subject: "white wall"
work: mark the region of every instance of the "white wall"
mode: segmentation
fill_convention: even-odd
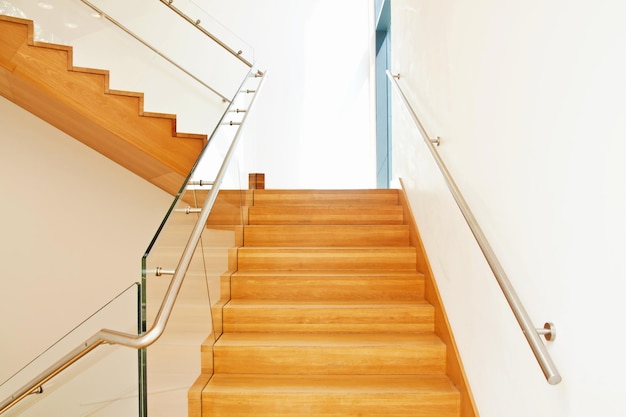
[[[617,1],[535,1],[521,2],[444,0],[440,1],[393,0],[392,5],[393,71],[401,73],[401,83],[431,135],[443,137],[439,150],[538,328],[547,320],[555,322],[559,336],[548,348],[564,379],[557,387],[547,384],[439,174],[398,101],[394,101],[394,174],[405,183],[458,343],[481,416],[626,416],[626,405],[620,398],[626,390],[623,324],[626,308],[623,298],[626,288],[626,268],[622,260],[626,242],[626,165],[622,160],[626,153],[625,99],[626,95],[626,58],[622,49],[626,41],[625,4]]]
[[[169,195],[3,98],[0,98],[0,115],[2,122],[2,135],[0,141],[0,192],[2,199],[0,210],[0,252],[2,260],[2,278],[0,282],[0,327],[2,334],[0,345],[0,382],[5,379],[132,283],[141,280],[141,258],[172,200]]]
[[[242,143],[245,150],[240,174],[246,184],[248,172],[264,172],[267,188],[371,188],[376,186],[375,146],[373,108],[374,96],[370,76],[373,66],[373,0],[320,0],[307,2],[284,0],[261,1],[243,0],[194,0],[179,0],[175,5],[194,19],[200,19],[203,26],[212,31],[217,27],[213,20],[220,22],[246,42],[236,42],[237,36],[224,36],[234,50],[242,49],[247,59],[251,44],[258,68],[268,71],[268,79],[254,111],[249,118]],[[74,3],[58,6],[59,11],[70,7],[74,12],[60,15],[52,10],[42,9],[25,0],[12,2],[41,25],[44,38],[75,45],[74,65],[110,69],[111,88],[145,92],[145,111],[174,113],[178,115],[178,129],[183,132],[210,133],[224,104],[198,84],[166,65],[161,67],[162,60],[131,48],[136,43],[123,34],[112,36],[110,24],[103,19],[95,19]],[[179,63],[228,96],[232,94],[232,74],[237,72],[236,80],[242,78],[231,64],[236,59],[218,60],[208,42],[197,38],[197,31],[191,29],[193,40],[188,37],[190,26],[161,5],[151,0],[136,0],[131,8],[124,2],[122,17],[114,2],[97,0],[95,4]],[[189,56],[203,64],[199,69],[189,63]],[[174,18],[173,22],[162,23],[162,15]],[[218,36],[226,33],[224,29],[218,29]],[[67,29],[67,23],[72,23],[75,29]]]
[[[255,112],[251,114],[243,143],[247,150],[245,171],[266,173],[266,188],[310,188],[375,187],[375,146],[371,123],[370,68],[371,40],[369,31],[373,21],[371,1],[355,0],[334,0],[306,1],[277,0],[267,1],[235,0],[229,1],[203,0],[195,2],[254,47],[256,60],[260,68],[268,71],[268,79],[259,98]]]

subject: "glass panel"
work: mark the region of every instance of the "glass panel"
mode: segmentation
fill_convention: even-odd
[[[109,345],[101,346],[92,352],[44,385],[42,394],[32,394],[7,411],[3,416],[23,416],[62,415],[67,417],[76,416],[128,416],[139,415],[137,381],[139,368],[137,350]],[[133,334],[137,333],[139,321],[139,284],[133,284],[28,364],[12,377],[0,385],[0,396],[2,400],[9,397],[27,383],[72,350],[79,346],[104,327]]]
[[[217,38],[232,50],[240,54],[245,59],[250,62],[254,62],[254,48],[244,40],[207,13],[192,0],[177,0],[170,5],[175,7],[196,22],[199,21],[199,26],[205,29]]]
[[[35,40],[73,46],[73,66],[109,70],[109,86],[111,90],[141,92],[144,97],[144,112],[177,114],[177,128],[179,132],[210,134],[249,69],[246,65],[192,24],[174,12],[164,3],[154,0],[94,0],[90,2],[78,0],[50,0],[39,2],[28,0],[1,0],[0,13],[33,20],[35,24]],[[190,2],[180,2],[203,22],[219,29],[220,34],[231,33]],[[228,37],[238,44],[235,48],[247,48],[232,34]]]
[[[249,106],[250,94],[240,91],[255,90],[257,78],[248,76],[249,67],[222,47],[217,45],[198,27],[215,32],[250,61],[253,50],[227,31],[189,0],[175,1],[179,10],[202,22],[193,24],[172,11],[165,2],[153,0],[91,0],[49,0],[38,2],[27,0],[0,0],[0,13],[35,20],[35,40],[73,45],[73,65],[80,67],[106,69],[110,71],[110,89],[143,92],[145,112],[177,113],[177,131],[206,134],[210,138],[199,161],[174,201],[142,260],[142,280],[140,332],[148,331],[152,326],[170,284],[171,272],[177,268],[201,207],[219,173],[225,173],[220,191],[196,249],[165,332],[155,344],[138,352],[132,349],[102,346],[86,356],[95,358],[93,365],[83,360],[73,366],[84,379],[64,373],[53,380],[52,391],[72,393],[80,402],[82,415],[104,415],[112,410],[130,415],[120,407],[133,403],[134,411],[146,416],[146,407],[150,415],[184,415],[187,411],[188,392],[196,380],[202,381],[212,374],[211,347],[220,328],[219,318],[211,316],[212,307],[220,300],[220,276],[228,271],[229,249],[241,241],[242,207],[246,201],[246,193],[241,191],[247,179],[238,169],[237,157],[230,163],[228,171],[221,171],[222,164]],[[124,373],[134,369],[133,382],[128,386],[112,376],[112,392],[100,388],[102,375]],[[30,398],[14,408],[19,411],[32,407],[36,412],[56,410],[54,405],[31,406],[42,402]],[[124,365],[122,369],[103,361],[102,357],[118,358],[118,354],[133,359],[133,366]],[[105,320],[90,336],[101,328],[124,330]],[[58,348],[65,355],[74,346]],[[82,393],[94,387],[98,395]],[[24,371],[18,376],[29,380]],[[7,396],[14,389],[6,386]],[[137,368],[140,375],[137,386]]]
[[[201,390],[212,374],[212,346],[221,331],[221,318],[212,314],[212,308],[221,300],[221,277],[229,271],[229,250],[241,243],[244,212],[248,197],[247,179],[239,170],[240,151],[235,151],[227,169],[223,166],[251,100],[250,91],[257,91],[259,78],[252,76],[246,78],[238,90],[242,92],[233,102],[216,129],[186,184],[173,203],[156,235],[146,252],[143,261],[145,297],[145,331],[152,327],[176,269],[199,217],[199,211],[211,197],[211,184],[221,181],[221,187],[201,235],[166,329],[162,337],[147,349],[145,361],[147,372],[146,394],[148,415],[183,415],[187,413],[201,414],[199,401]]]
[[[240,190],[241,186],[232,187],[240,181],[237,159],[231,162],[226,181],[230,185],[229,189],[220,191],[196,249],[166,329],[162,337],[147,349],[147,380],[148,416],[186,415],[188,411],[188,393],[196,381],[206,379],[212,374],[212,349],[219,323],[213,323],[220,318],[212,316],[212,308],[220,299],[220,277],[229,270],[228,260],[229,250],[237,244],[237,233],[241,233],[243,194]],[[182,193],[145,258],[146,312],[146,329],[151,327],[172,278],[170,274],[176,267],[199,214],[192,211],[201,208],[208,193],[207,187],[193,186]],[[209,145],[210,152],[212,147],[221,144],[217,141]]]

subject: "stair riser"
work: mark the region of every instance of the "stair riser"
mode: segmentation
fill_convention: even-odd
[[[398,190],[380,190],[256,190],[254,194],[254,206],[307,206],[316,205],[326,207],[339,207],[349,205],[353,205],[359,207],[366,207],[386,205],[398,205]]]
[[[349,207],[286,207],[256,207],[249,208],[249,225],[290,225],[303,224],[334,225],[348,225],[352,224],[375,225],[379,224],[392,225],[403,225],[403,207],[397,206],[374,208],[365,208],[353,206]]]
[[[379,308],[368,307],[342,308],[239,308],[225,307],[223,314],[223,332],[342,332],[349,333],[372,332],[421,332],[434,331],[434,311],[430,305],[419,307]]]
[[[203,415],[222,416],[384,416],[459,417],[460,403],[458,392],[446,377],[446,346],[434,333],[434,307],[424,300],[424,278],[416,269],[416,251],[410,245],[408,230],[403,224],[403,212],[396,207],[383,213],[376,207],[382,204],[397,205],[397,192],[289,191],[255,190],[255,205],[244,210],[248,223],[243,229],[243,247],[237,249],[237,272],[226,279],[230,298],[222,310],[221,321],[223,333],[213,347],[214,376],[203,392]],[[385,216],[392,216],[394,220],[381,220]]]
[[[338,248],[334,249],[296,248],[291,249],[253,248],[239,248],[238,265],[239,270],[343,270],[347,269],[376,270],[390,269],[395,270],[416,270],[416,253],[414,248],[399,247],[395,249],[384,248],[364,249],[351,249]]]
[[[245,211],[243,207],[252,203],[252,195],[250,190],[221,190],[213,206],[207,221],[207,226],[216,225],[241,225],[247,222],[245,218]],[[186,199],[187,202],[194,206],[196,201],[200,207],[205,200],[208,192],[204,191],[196,191],[194,199]]]
[[[289,225],[283,226],[249,226],[244,229],[244,245],[249,247],[260,246],[289,247],[310,247],[315,246],[332,247],[405,246],[409,246],[409,238],[408,227],[403,225],[381,225],[377,226],[363,225],[344,225],[330,226],[326,225],[308,226]]]
[[[373,277],[326,277],[322,278],[300,277],[242,277],[232,276],[231,281],[231,296],[236,299],[316,301],[316,300],[337,301],[401,301],[424,300],[424,281],[420,276],[401,278],[393,278],[377,276]]]
[[[291,416],[295,417],[310,416],[346,417],[363,416],[381,417],[409,415],[413,417],[459,417],[459,404],[458,395],[430,393],[425,395],[415,394],[401,394],[389,393],[385,394],[359,393],[330,394],[320,393],[280,393],[252,394],[244,392],[240,394],[208,393],[203,394],[203,414],[218,417],[247,416],[262,417]]]
[[[214,346],[215,373],[275,374],[279,370],[281,374],[351,375],[382,374],[396,375],[433,374],[445,372],[445,347],[441,344],[434,346],[279,346]]]

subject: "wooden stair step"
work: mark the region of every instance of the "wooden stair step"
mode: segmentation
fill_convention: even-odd
[[[360,206],[397,205],[399,204],[398,190],[393,189],[347,190],[269,190],[255,190],[254,195],[254,206],[284,206],[288,205],[303,206],[319,205],[332,207],[350,205]]]
[[[207,226],[216,225],[243,225],[246,221],[244,209],[252,203],[252,190],[227,190],[221,189],[213,206],[207,221]],[[197,190],[192,193],[193,199],[185,198],[185,201],[192,205],[196,204],[200,207],[202,206],[208,193],[208,190]]]
[[[373,272],[355,271],[239,271],[230,276],[230,294],[233,299],[295,300],[306,301],[324,300],[331,301],[367,300],[388,301],[399,301],[422,300],[424,296],[424,275],[414,271],[385,271]]]
[[[215,374],[203,390],[203,415],[220,416],[253,416],[257,417],[292,416],[331,416],[335,417],[370,416],[458,417],[460,409],[460,399],[458,391],[446,376],[351,375],[340,375],[334,376],[312,375],[304,376],[290,375]]]
[[[434,310],[431,304],[424,301],[386,303],[380,302],[334,302],[314,302],[247,300],[230,300],[223,309],[223,332],[342,332],[351,333],[374,332],[426,332],[434,330]]]
[[[283,225],[252,225],[244,227],[244,245],[249,247],[262,246],[280,246],[287,247],[320,246],[324,247],[335,246],[355,247],[370,246],[409,246],[409,231],[407,225]]]
[[[445,346],[439,338],[432,333],[401,333],[331,334],[289,333],[285,334],[263,333],[224,333],[214,346],[215,373],[261,373],[272,374],[278,372],[282,374],[350,374],[362,375],[367,374],[432,374],[445,372]]]
[[[398,225],[404,222],[403,208],[399,206],[362,207],[355,205],[349,206],[335,206],[331,207],[323,206],[255,206],[249,208],[249,225],[310,224],[343,224],[365,224],[370,225],[377,224]]]
[[[359,269],[378,270],[382,269],[399,270],[416,270],[416,251],[414,247],[370,247],[366,248],[338,247],[280,248],[272,247],[243,247],[238,249],[238,270],[292,270],[296,269],[317,270],[332,270]]]

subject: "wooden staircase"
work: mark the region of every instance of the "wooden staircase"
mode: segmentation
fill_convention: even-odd
[[[15,103],[126,168],[171,194],[176,194],[200,154],[206,140],[205,135],[179,133],[176,129],[176,117],[170,114],[148,113],[143,111],[143,93],[109,90],[109,71],[75,67],[72,63],[72,47],[33,41],[33,22],[0,15],[0,95]]]
[[[222,299],[214,308],[216,342],[211,337],[203,348],[203,374],[189,394],[190,416],[395,416],[442,417],[475,416],[464,381],[458,382],[458,372],[448,372],[452,349],[435,333],[441,315],[425,297],[427,284],[424,273],[417,269],[421,255],[412,242],[410,226],[398,190],[308,191],[254,190],[251,206],[245,209],[242,243],[231,260],[236,271],[223,276]]]

